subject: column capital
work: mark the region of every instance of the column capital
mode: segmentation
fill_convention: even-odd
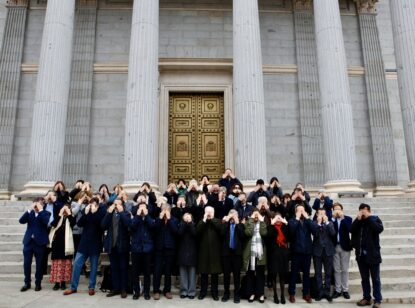
[[[354,0],[356,4],[357,9],[359,14],[375,14],[376,12],[376,3],[380,0]]]
[[[294,10],[297,11],[308,10],[312,10],[313,6],[313,0],[295,0],[293,4],[294,6]]]
[[[9,7],[27,7],[29,3],[29,0],[8,0],[6,6]]]

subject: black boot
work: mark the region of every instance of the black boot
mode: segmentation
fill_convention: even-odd
[[[60,286],[60,285],[58,282],[54,284],[53,289],[55,291],[59,290]]]
[[[61,286],[60,284],[61,290],[66,290],[66,282],[61,282]]]

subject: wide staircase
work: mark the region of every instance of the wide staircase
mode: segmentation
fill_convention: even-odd
[[[415,198],[368,198],[362,199],[358,198],[348,199],[344,198],[339,200],[344,205],[346,214],[354,218],[357,212],[358,205],[362,202],[368,203],[372,208],[372,212],[380,217],[384,224],[384,230],[381,236],[381,241],[383,262],[381,268],[382,291],[385,303],[398,303],[415,304]],[[0,201],[0,281],[23,281],[23,271],[22,240],[26,225],[19,225],[18,220],[31,202],[19,201]],[[360,278],[353,251],[350,263],[350,291],[353,302],[361,298]],[[343,299],[337,299],[336,302],[348,302]],[[301,294],[299,285],[297,295]],[[273,297],[268,292],[269,297]]]

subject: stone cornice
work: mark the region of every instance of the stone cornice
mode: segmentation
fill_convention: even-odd
[[[28,7],[29,1],[30,0],[8,0],[6,6],[9,7]]]
[[[356,4],[357,10],[359,14],[375,14],[376,12],[376,3],[380,0],[354,0]]]

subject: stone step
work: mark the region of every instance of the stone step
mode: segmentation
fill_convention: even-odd
[[[381,254],[384,255],[403,254],[403,255],[415,253],[415,245],[381,245]]]
[[[389,221],[383,221],[383,224],[385,228],[398,227],[412,227],[415,225],[413,221],[409,220],[391,220]]]
[[[2,214],[4,213],[1,213],[0,215],[2,215],[2,218],[0,218],[0,226],[9,226],[20,225],[19,220],[20,216],[19,218],[5,218]]]
[[[382,255],[382,265],[387,266],[397,266],[401,265],[410,266],[415,266],[415,254],[411,254],[405,255],[401,254],[403,255]],[[357,267],[357,262],[355,258],[351,258],[350,263],[350,267]]]
[[[392,227],[390,228],[384,228],[384,230],[382,233],[382,234],[387,235],[411,235],[415,234],[415,227]]]
[[[4,212],[0,210],[0,214],[3,219],[15,219],[17,222],[23,214],[23,212],[8,212],[10,211]]]
[[[24,248],[23,247],[22,241],[18,241],[14,242],[0,242],[0,252],[11,251],[20,251]]]
[[[24,234],[23,232],[19,233],[0,233],[0,242],[13,242],[22,241]]]
[[[385,235],[381,234],[381,238],[380,243],[382,245],[395,245],[399,244],[406,245],[415,245],[415,235]],[[0,236],[1,238],[1,234]]]

